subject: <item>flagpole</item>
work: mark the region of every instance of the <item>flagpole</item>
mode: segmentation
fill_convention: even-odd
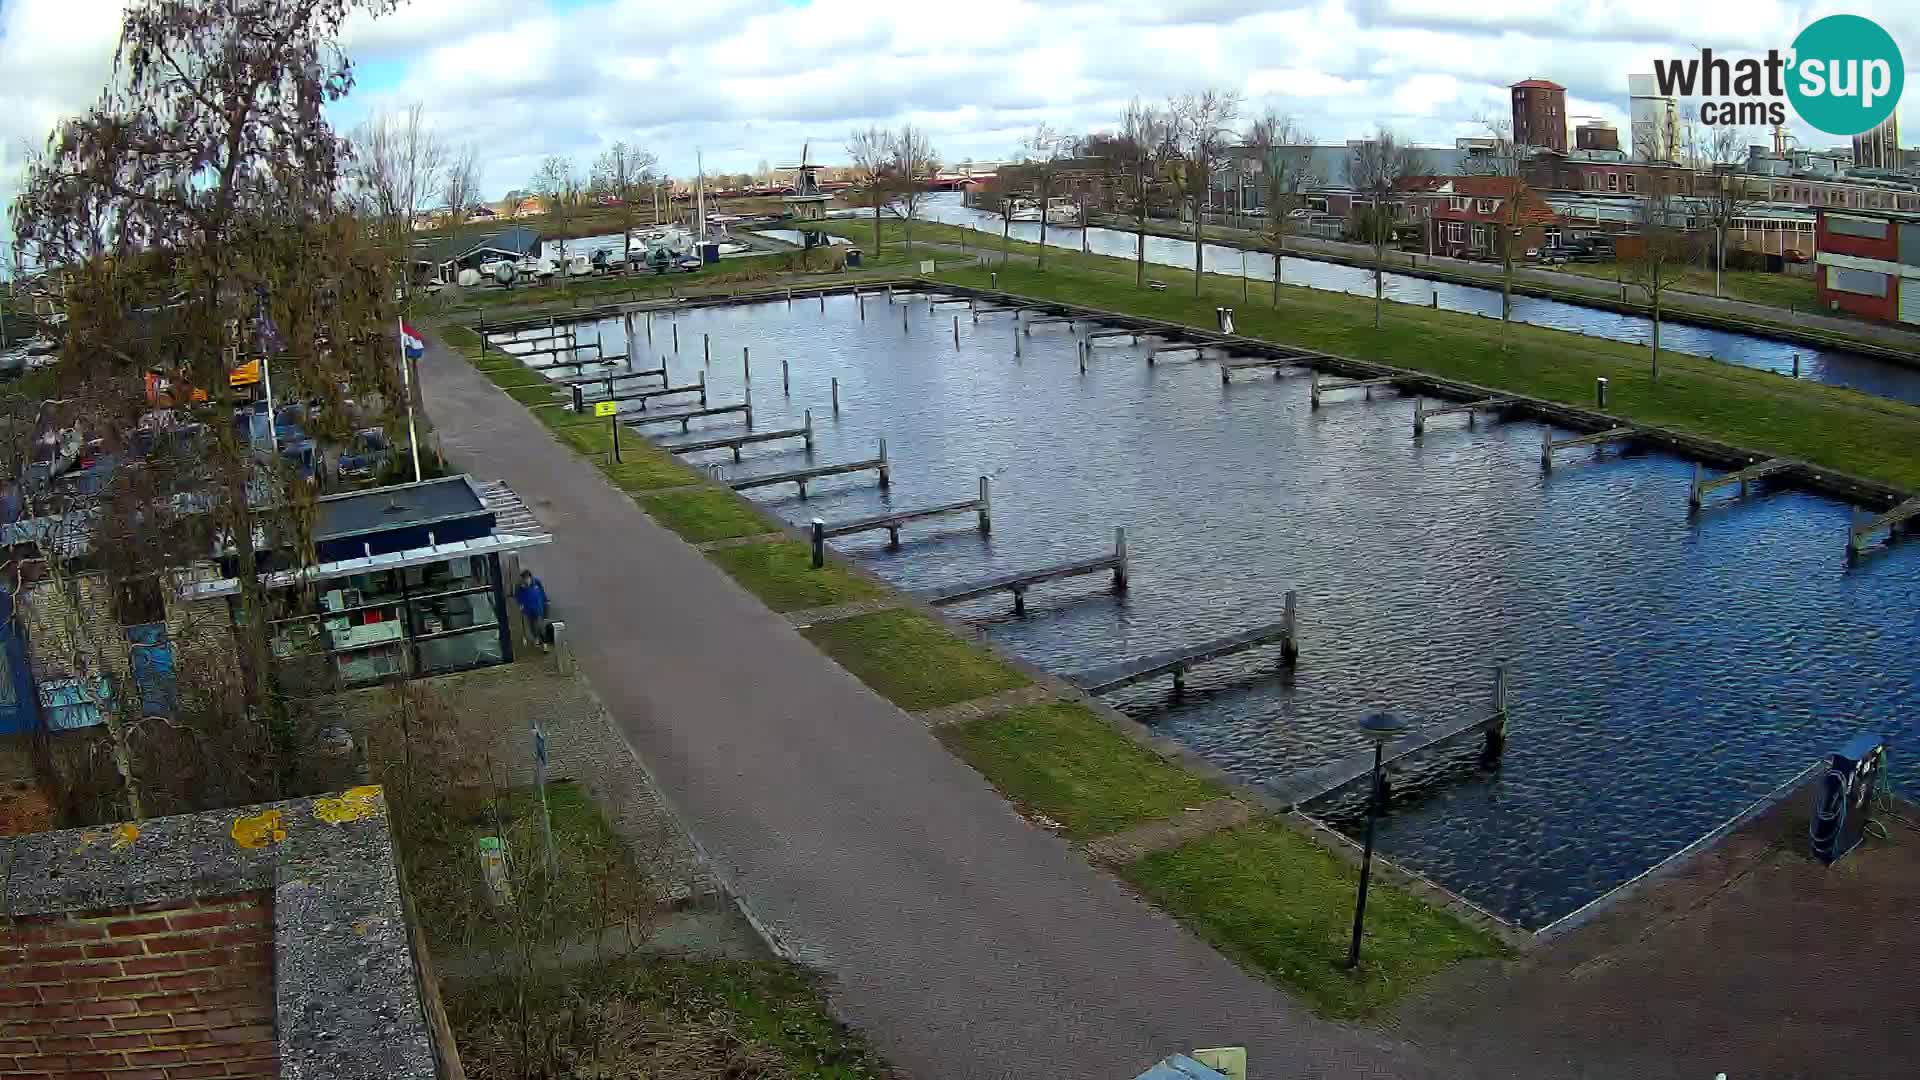
[[[268,428],[273,460],[278,461],[277,427],[275,420],[275,414],[271,381],[270,364],[267,354],[263,349],[260,361],[266,399]]]
[[[410,448],[415,474],[415,482],[420,483],[423,479],[415,421],[413,395],[411,387],[411,362],[407,356],[404,319],[397,318],[397,340],[400,345],[401,358],[403,373],[403,386],[405,390]]]

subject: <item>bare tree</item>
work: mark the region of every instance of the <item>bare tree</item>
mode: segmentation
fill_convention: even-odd
[[[1349,170],[1352,187],[1369,199],[1369,211],[1365,217],[1367,238],[1374,250],[1373,276],[1375,285],[1374,328],[1379,330],[1382,318],[1386,249],[1392,234],[1391,202],[1401,181],[1420,172],[1422,167],[1421,156],[1416,150],[1402,143],[1398,135],[1382,125],[1371,138],[1356,145]]]
[[[592,183],[596,192],[615,201],[623,233],[622,260],[625,266],[631,254],[631,234],[636,224],[636,205],[652,183],[658,162],[657,156],[650,151],[617,140],[597,158],[593,166]]]
[[[1159,170],[1171,152],[1171,123],[1166,114],[1136,97],[1128,103],[1118,144],[1126,168],[1128,196],[1132,199],[1136,223],[1136,288],[1145,288],[1145,243],[1151,210],[1159,183]]]
[[[1622,249],[1627,253],[1620,259],[1624,280],[1645,292],[1651,311],[1651,333],[1649,341],[1652,379],[1658,380],[1663,306],[1665,292],[1679,282],[1690,262],[1686,199],[1662,188],[1643,195],[1635,204],[1635,237]]]
[[[1025,173],[1031,177],[1036,189],[1034,201],[1038,209],[1039,233],[1038,269],[1044,270],[1049,203],[1058,180],[1061,163],[1071,151],[1072,139],[1048,124],[1042,123],[1023,140],[1021,148]],[[1014,205],[1010,192],[1002,210],[1006,223],[1011,223]]]
[[[904,212],[905,222],[905,238],[909,259],[912,254],[912,227],[919,211],[924,205],[933,178],[939,167],[938,152],[932,146],[925,130],[907,123],[891,138],[893,191]]]
[[[1200,294],[1204,269],[1204,223],[1213,174],[1223,163],[1234,137],[1232,126],[1238,116],[1240,101],[1238,92],[1210,89],[1199,93],[1183,95],[1170,101],[1168,108],[1174,134],[1174,143],[1180,154],[1185,185],[1191,202],[1194,221],[1194,287],[1196,297]]]
[[[1467,175],[1498,179],[1502,190],[1496,193],[1496,227],[1499,233],[1496,239],[1502,264],[1502,290],[1503,296],[1501,346],[1503,352],[1509,350],[1515,261],[1515,241],[1523,223],[1537,207],[1535,198],[1521,179],[1523,161],[1520,148],[1512,137],[1511,121],[1505,118],[1484,116],[1479,119],[1491,144],[1489,152],[1474,155],[1462,163],[1462,172]]]
[[[350,15],[390,10],[386,0],[296,3],[285,0],[134,0],[125,11],[112,80],[92,109],[61,124],[27,174],[10,216],[16,235],[40,265],[58,269],[67,319],[54,399],[78,403],[68,412],[16,397],[0,410],[28,440],[88,441],[144,464],[103,470],[91,492],[54,484],[2,462],[27,518],[77,524],[92,550],[37,541],[43,559],[79,590],[77,553],[128,629],[163,607],[169,627],[190,613],[180,586],[215,569],[236,591],[205,613],[219,623],[217,647],[174,650],[175,701],[138,684],[142,639],[108,633],[87,675],[132,670],[138,692],[114,695],[119,731],[113,737],[122,817],[276,798],[287,791],[305,746],[287,708],[286,666],[274,647],[277,627],[299,590],[269,590],[263,551],[312,556],[314,491],[328,478],[300,479],[275,454],[258,455],[248,436],[254,405],[228,376],[241,355],[268,358],[278,395],[305,405],[304,427],[319,441],[339,441],[361,423],[352,403],[399,400],[390,251],[339,200],[349,161],[345,144],[324,118],[353,82],[338,36]],[[176,801],[157,805],[149,796],[164,785]]]
[[[558,277],[562,285],[566,285],[568,276],[567,251],[568,230],[580,207],[584,190],[581,180],[570,157],[550,154],[542,162],[531,183],[531,188],[542,197],[546,213],[558,232]]]
[[[359,195],[363,210],[379,223],[391,258],[398,263],[406,257],[418,215],[437,203],[443,189],[448,154],[446,145],[423,120],[423,106],[417,102],[400,113],[376,112],[356,130],[352,138],[354,154],[350,182]]]
[[[1313,138],[1293,116],[1280,114],[1270,108],[1250,128],[1245,142],[1254,152],[1263,188],[1268,218],[1268,234],[1274,249],[1273,304],[1278,307],[1287,239],[1292,229],[1292,212],[1302,204],[1304,191],[1311,183],[1311,158]]]
[[[857,129],[849,134],[845,149],[852,163],[853,192],[872,208],[874,229],[873,254],[877,260],[882,250],[882,212],[888,201],[893,160],[891,141],[888,133],[874,125],[863,130]]]
[[[467,143],[451,151],[443,174],[442,197],[446,215],[445,226],[449,235],[458,234],[478,200],[479,184],[478,149],[475,143]]]
[[[1751,136],[1747,131],[1736,127],[1716,126],[1706,138],[1704,148],[1708,169],[1695,177],[1694,192],[1700,206],[1715,232],[1715,246],[1713,254],[1715,296],[1721,296],[1729,230],[1757,201],[1742,170]]]

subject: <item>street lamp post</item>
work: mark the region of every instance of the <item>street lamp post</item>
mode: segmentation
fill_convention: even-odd
[[[1380,807],[1384,743],[1406,730],[1406,723],[1391,713],[1380,712],[1367,715],[1358,722],[1359,729],[1374,742],[1375,755],[1371,778],[1363,850],[1363,855],[1351,941],[1346,965],[1350,970],[1358,965],[1375,836],[1375,825]]]

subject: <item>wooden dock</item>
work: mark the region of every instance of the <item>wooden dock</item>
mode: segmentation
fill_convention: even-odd
[[[1224,359],[1221,363],[1221,380],[1223,385],[1228,384],[1234,372],[1265,368],[1272,369],[1273,377],[1278,378],[1305,365],[1306,357],[1244,357]]]
[[[817,548],[828,538],[884,529],[889,535],[888,549],[898,549],[900,527],[907,523],[957,513],[970,512],[976,514],[978,530],[983,534],[991,533],[991,512],[989,479],[983,475],[979,480],[978,494],[975,498],[939,505],[894,512],[834,523],[816,519],[811,523],[816,550],[816,565],[819,565]]]
[[[1354,389],[1364,389],[1366,399],[1370,400],[1374,387],[1393,386],[1401,380],[1394,376],[1374,378],[1323,381],[1316,371],[1313,377],[1310,390],[1310,408],[1315,409],[1321,408],[1322,395],[1329,393]]]
[[[523,365],[530,371],[541,372],[564,368],[580,369],[588,366],[625,364],[629,359],[624,353],[608,356],[598,356],[594,359],[573,361],[553,361],[543,364],[529,364]]]
[[[1700,509],[1707,494],[1718,488],[1738,484],[1742,499],[1748,495],[1750,482],[1793,467],[1793,462],[1783,459],[1770,459],[1756,462],[1736,471],[1709,479],[1702,479],[1702,468],[1697,461],[1694,465],[1693,477],[1690,485],[1688,502],[1690,510]]]
[[[689,442],[670,444],[660,444],[661,448],[675,454],[687,454],[720,449],[730,449],[736,462],[742,460],[742,450],[744,446],[796,438],[803,439],[807,451],[812,451],[814,442],[811,414],[809,409],[805,416],[805,424],[800,427],[715,437]]]
[[[691,419],[725,415],[733,413],[742,413],[750,426],[752,421],[752,405],[745,403],[739,403],[686,410],[644,414],[623,412],[619,414],[622,423],[635,428],[650,424],[679,421],[684,432],[689,432]]]
[[[1543,430],[1542,457],[1542,470],[1551,472],[1554,452],[1562,449],[1590,445],[1597,446],[1610,442],[1630,440],[1636,436],[1637,428],[1622,426],[1555,441],[1551,427]]]
[[[1184,675],[1189,668],[1216,658],[1276,643],[1282,646],[1282,664],[1290,666],[1297,660],[1297,650],[1295,592],[1286,592],[1285,613],[1281,621],[1192,645],[1084,671],[1068,676],[1067,680],[1089,694],[1101,694],[1168,673],[1173,675],[1173,690],[1176,695],[1185,692]]]
[[[1427,408],[1423,398],[1417,399],[1414,417],[1414,435],[1418,437],[1424,434],[1426,422],[1429,418],[1462,413],[1466,415],[1469,429],[1474,426],[1478,412],[1498,408],[1512,404],[1513,399],[1509,397],[1488,397],[1472,401],[1445,405],[1434,408]]]
[[[1133,343],[1137,342],[1141,335],[1140,331],[1128,329],[1113,329],[1090,332],[1083,340],[1090,347],[1094,341],[1126,337]]]
[[[618,402],[639,401],[639,408],[645,411],[647,402],[657,398],[697,393],[702,409],[709,405],[705,377],[705,371],[700,371],[696,383],[677,386],[665,386],[632,391],[601,399]]]
[[[1503,751],[1507,736],[1508,717],[1505,668],[1495,668],[1494,698],[1491,712],[1486,715],[1471,715],[1412,732],[1385,746],[1382,758],[1383,768],[1472,732],[1483,731],[1487,740],[1482,760],[1493,760]],[[1326,765],[1292,774],[1264,787],[1289,811],[1371,775],[1374,765],[1374,751],[1370,748],[1352,753]]]
[[[1022,571],[1018,571],[960,584],[919,591],[913,595],[931,606],[943,606],[958,603],[1003,591],[1011,592],[1014,598],[1014,615],[1025,615],[1025,594],[1032,586],[1060,579],[1112,571],[1112,592],[1123,595],[1128,587],[1127,554],[1124,525],[1116,529],[1113,553]]]
[[[592,350],[598,353],[605,352],[601,342],[570,343],[562,346],[543,347],[525,350],[514,350],[502,349],[501,351],[511,356],[523,359],[529,357],[550,355],[588,350]]]
[[[1056,325],[1066,325],[1070,329],[1076,325],[1078,321],[1075,317],[1059,316],[1048,316],[1028,320],[1023,323],[1023,331],[1030,335],[1033,328],[1037,326]]]
[[[1146,359],[1148,366],[1154,366],[1158,358],[1164,355],[1187,352],[1194,352],[1196,360],[1203,358],[1205,350],[1208,346],[1204,344],[1181,344],[1157,347],[1149,351]]]
[[[881,439],[878,456],[872,459],[821,466],[725,481],[731,489],[738,491],[787,483],[795,483],[802,498],[806,498],[808,482],[819,478],[869,470],[877,471],[880,488],[890,488],[890,468],[887,457],[885,440]]]
[[[1850,527],[1848,543],[1848,557],[1852,559],[1862,553],[1870,536],[1877,531],[1884,528],[1888,531],[1888,543],[1892,542],[1903,524],[1920,517],[1920,495],[1906,500],[1865,522]]]
[[[654,377],[666,380],[668,368],[664,367],[643,369],[619,373],[588,375],[579,375],[556,378],[548,380],[558,386],[591,385],[609,382]]]

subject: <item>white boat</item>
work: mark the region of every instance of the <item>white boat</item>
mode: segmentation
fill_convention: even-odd
[[[1042,213],[1038,205],[1034,201],[1025,199],[1016,199],[1011,203],[1012,209],[1007,216],[1010,221],[1037,223],[1042,220]]]
[[[1081,218],[1079,207],[1070,198],[1054,197],[1047,201],[1045,216],[1047,223],[1057,225],[1079,225]]]
[[[567,256],[565,269],[567,276],[591,276],[594,272],[590,255],[585,253],[577,253]]]

